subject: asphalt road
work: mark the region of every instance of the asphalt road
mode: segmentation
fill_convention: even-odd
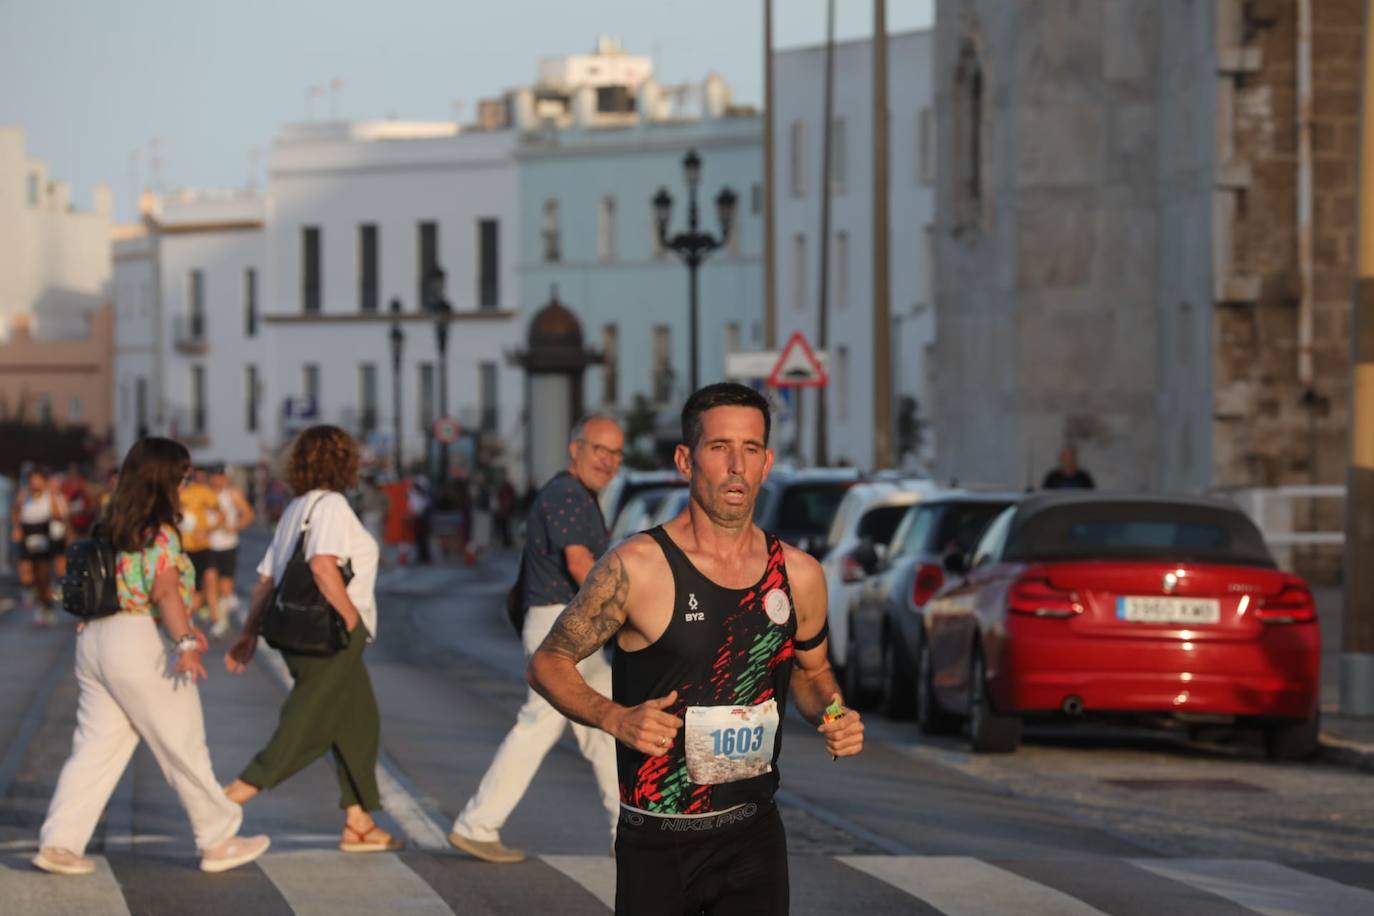
[[[923,741],[911,725],[868,716],[869,747],[861,757],[833,763],[807,724],[794,717],[786,725],[780,803],[788,833],[794,912],[1090,914],[1374,913],[1374,806],[1367,775],[1326,765],[1268,765],[1252,746],[1190,744],[1170,734],[1085,728],[1032,731],[1020,753],[1004,757],[972,757],[959,740]],[[248,805],[245,830],[270,832],[274,849],[258,863],[217,877],[198,873],[186,820],[147,750],[138,751],[90,847],[101,871],[87,878],[53,878],[26,864],[74,727],[76,687],[71,671],[71,629],[35,630],[18,612],[0,613],[0,911],[22,913],[606,913],[614,876],[607,825],[595,797],[590,771],[567,736],[549,756],[502,838],[532,854],[518,866],[486,866],[447,849],[442,837],[479,780],[524,695],[522,651],[499,610],[514,560],[507,555],[473,570],[430,570],[386,576],[379,637],[367,657],[383,714],[385,824],[412,840],[404,853],[349,857],[335,851],[341,820],[331,768],[322,761]],[[202,692],[216,773],[227,782],[270,735],[284,688],[267,655],[246,674],[231,678],[218,662]]]

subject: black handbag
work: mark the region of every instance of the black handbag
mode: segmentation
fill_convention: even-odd
[[[320,592],[305,556],[305,537],[317,499],[307,512],[287,567],[278,582],[263,618],[260,635],[275,649],[296,654],[329,658],[350,645],[351,636],[341,615],[337,613]],[[345,586],[351,581],[353,574],[350,563],[346,561],[340,569]]]

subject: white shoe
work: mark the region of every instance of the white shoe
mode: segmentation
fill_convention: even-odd
[[[93,873],[96,869],[95,861],[63,848],[43,847],[31,862],[34,866],[49,873],[64,875],[84,875]]]
[[[270,838],[264,835],[249,837],[234,836],[213,845],[203,851],[200,867],[202,871],[215,873],[229,870],[253,861],[265,853],[270,846]]]
[[[227,612],[222,611],[220,619],[214,623],[210,629],[210,635],[217,640],[223,639],[230,632],[230,624]]]

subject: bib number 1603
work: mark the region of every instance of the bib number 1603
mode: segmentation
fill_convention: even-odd
[[[729,757],[741,756],[757,752],[762,748],[765,729],[761,726],[751,727],[741,727],[734,729],[718,729],[710,733],[713,743],[713,753],[718,756],[723,755]]]

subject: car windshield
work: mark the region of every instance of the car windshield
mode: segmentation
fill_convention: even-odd
[[[799,484],[787,488],[780,496],[780,503],[777,513],[776,529],[791,536],[812,536],[825,534],[828,530],[834,515],[851,482],[846,481],[833,483]]]
[[[940,554],[951,552],[967,555],[971,553],[987,527],[1010,503],[1000,502],[975,502],[951,505],[946,511],[942,519],[936,543],[928,546],[930,552]]]
[[[861,520],[857,532],[859,538],[875,544],[888,544],[897,528],[911,507],[903,505],[877,507],[868,511]]]
[[[1241,512],[1222,507],[1183,503],[1125,502],[1078,503],[1042,508],[1021,521],[1009,536],[1003,559],[1022,561],[1102,557],[1109,558],[1218,562],[1271,567],[1275,565],[1257,529]]]

